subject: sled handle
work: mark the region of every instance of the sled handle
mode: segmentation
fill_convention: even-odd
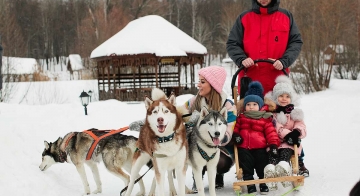
[[[232,93],[233,93],[232,97],[235,97],[234,91],[233,91],[235,84],[236,79],[240,71],[242,71],[245,67],[241,64],[238,69],[235,73],[232,78],[231,85]],[[275,62],[275,61],[268,59],[256,59],[255,58],[254,63],[262,62],[266,62],[272,64],[276,63]],[[282,71],[288,78],[289,76],[289,75],[286,71],[285,69],[286,68],[282,69]]]

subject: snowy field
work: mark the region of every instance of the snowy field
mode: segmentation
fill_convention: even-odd
[[[100,101],[92,101],[88,107],[88,115],[84,116],[84,109],[78,98],[82,90],[96,90],[96,81],[66,81],[62,82],[52,82],[50,86],[56,85],[56,91],[48,89],[44,83],[33,83],[30,91],[27,83],[22,83],[17,86],[17,95],[14,91],[13,101],[9,103],[0,103],[0,130],[2,134],[0,138],[0,155],[1,159],[0,176],[0,195],[13,196],[37,196],[41,195],[54,196],[66,195],[71,196],[80,196],[83,192],[83,186],[74,165],[66,163],[54,165],[45,172],[40,171],[41,155],[44,148],[44,140],[51,142],[55,141],[59,136],[63,137],[66,133],[74,131],[82,131],[90,128],[107,129],[115,129],[126,126],[131,122],[145,117],[145,107],[143,103],[131,104],[114,100]],[[301,107],[304,111],[308,132],[307,138],[303,140],[305,152],[305,163],[310,172],[310,177],[305,178],[305,185],[301,190],[286,194],[300,196],[346,196],[353,186],[360,178],[360,147],[359,143],[360,133],[360,106],[359,102],[360,92],[360,81],[353,81],[332,79],[329,90],[302,96]],[[103,165],[99,164],[101,178],[103,186],[103,192],[98,196],[117,196],[124,185],[120,179],[107,172]],[[217,191],[217,196],[229,196],[236,195],[232,187],[235,177],[235,166],[225,176],[225,188]],[[55,93],[58,98],[57,103],[39,105],[39,98],[46,99],[50,102]],[[144,178],[147,191],[150,189],[153,172],[149,171]],[[95,184],[89,168],[86,167],[91,190],[95,190]],[[275,192],[271,192],[267,195],[284,195],[290,188],[284,189],[282,188]],[[178,104],[185,102],[192,95],[182,95],[177,98]],[[192,183],[191,174],[188,170],[186,181],[187,186],[191,187]],[[29,90],[27,96],[21,95],[22,89]],[[137,135],[138,134],[127,130],[125,134]],[[207,194],[207,181],[205,176],[204,181]],[[135,186],[134,194],[139,189]],[[230,89],[230,84],[224,88]],[[142,172],[147,171],[144,167]]]

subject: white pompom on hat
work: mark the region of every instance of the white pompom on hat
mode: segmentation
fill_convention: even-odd
[[[226,70],[222,67],[218,66],[209,66],[207,67],[201,68],[198,72],[199,75],[203,76],[206,80],[208,82],[209,82],[212,87],[220,94],[221,94],[226,78],[227,72],[226,74]]]

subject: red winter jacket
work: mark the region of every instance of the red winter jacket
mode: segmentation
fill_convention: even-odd
[[[280,60],[284,67],[287,68],[295,61],[301,51],[302,41],[301,36],[291,13],[285,9],[279,8],[280,0],[272,0],[272,2],[268,8],[262,8],[253,0],[253,9],[243,12],[237,19],[229,35],[227,43],[227,51],[231,59],[239,66],[243,60],[249,57],[254,60],[259,59],[266,59],[271,58]],[[252,80],[261,82],[264,88],[264,95],[271,90],[275,84],[276,77],[282,74],[282,71],[276,70],[270,63],[258,63],[258,66],[252,66],[246,70],[246,73]],[[239,93],[240,91],[240,78],[244,76],[244,71],[239,72]],[[286,69],[288,73],[290,70]]]
[[[280,140],[276,132],[276,130],[272,122],[272,117],[265,119],[266,118],[255,119],[247,118],[244,114],[240,114],[237,118],[236,123],[234,130],[234,134],[236,133],[242,137],[243,141],[241,145],[236,146],[239,147],[249,149],[254,149],[265,148],[272,144],[279,146]]]

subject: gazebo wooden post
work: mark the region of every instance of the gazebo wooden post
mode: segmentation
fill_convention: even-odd
[[[113,92],[115,96],[116,99],[116,71],[115,73],[117,66],[118,68],[119,62],[120,61],[116,61],[114,66],[114,63],[112,67],[112,72],[113,86]]]
[[[110,66],[112,62],[110,61],[112,60],[108,61],[109,62],[106,67],[107,67],[107,78],[108,92],[106,93],[110,93]]]
[[[181,66],[177,60],[175,63],[176,66],[177,64],[178,70],[178,81],[179,93],[180,91],[181,84],[179,83],[181,83],[180,80],[181,76],[180,78],[181,70]]]
[[[194,65],[191,61],[190,67],[191,71],[191,89],[194,89],[195,87],[195,70]]]
[[[100,80],[100,76],[99,78],[100,73],[99,75],[100,71],[99,71],[101,67],[101,66],[98,65],[101,64],[101,61],[97,61],[97,68],[99,69],[97,69],[98,87],[99,96],[99,100],[103,100],[101,99],[100,86],[99,88]]]
[[[158,76],[160,75],[158,75],[160,63],[159,63],[155,65],[155,76],[156,84],[156,88],[159,88],[158,83]]]

